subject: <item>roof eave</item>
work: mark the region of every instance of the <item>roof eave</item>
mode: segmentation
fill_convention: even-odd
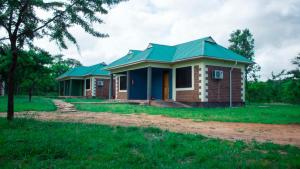
[[[182,62],[187,61],[198,59],[212,59],[225,61],[229,61],[241,63],[249,65],[252,64],[254,64],[254,62],[250,62],[242,61],[231,59],[222,59],[210,56],[209,57],[207,56],[193,56],[195,57],[185,58],[187,59],[182,59],[170,62],[156,61],[150,60],[146,60],[138,61],[127,64],[120,65],[112,67],[105,68],[105,70],[109,70],[110,71],[116,69],[122,68],[125,67],[130,66],[141,63],[158,63],[173,64],[178,62]]]
[[[162,61],[146,60],[141,60],[143,61],[138,61],[126,64],[115,66],[106,68],[105,70],[109,70],[110,71],[116,69],[122,68],[125,67],[130,66],[141,63],[159,63],[166,64],[170,64],[173,62]]]
[[[187,61],[196,59],[200,59],[204,58],[209,59],[221,60],[225,61],[229,61],[241,63],[248,64],[253,64],[253,62],[248,62],[240,61],[232,59],[222,59],[211,56],[194,56],[189,58],[177,60],[172,62],[173,63]]]

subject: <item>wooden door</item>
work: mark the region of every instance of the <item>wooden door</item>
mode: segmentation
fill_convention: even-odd
[[[169,72],[163,72],[163,100],[168,100],[169,98]]]

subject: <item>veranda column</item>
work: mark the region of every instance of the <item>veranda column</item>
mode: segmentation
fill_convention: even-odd
[[[114,99],[112,98],[113,94],[113,75],[111,72],[110,77],[109,90],[109,99]]]
[[[149,67],[147,69],[147,100],[150,101],[151,100],[152,88],[152,69],[153,68]]]
[[[72,78],[70,81],[69,94],[69,96],[72,96]]]
[[[126,80],[127,84],[127,100],[131,99],[130,98],[130,80],[131,82],[130,77],[130,71],[127,71],[127,77],[126,75],[127,79],[127,82]]]
[[[64,96],[66,96],[66,80],[64,80]]]
[[[61,81],[60,80],[58,86],[58,90],[59,94],[58,92],[59,95],[57,96],[61,96],[61,90],[60,85]]]

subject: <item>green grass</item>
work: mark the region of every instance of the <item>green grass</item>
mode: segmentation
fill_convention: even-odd
[[[94,98],[67,98],[63,100],[66,102],[72,103],[77,102],[99,102],[106,101],[104,99]]]
[[[16,119],[12,122],[7,122],[4,118],[0,118],[0,164],[1,168],[31,168],[29,169],[41,168],[134,168],[138,169],[143,168],[193,168],[197,169],[202,168],[222,168],[226,169],[231,168],[253,168],[257,169],[262,168],[300,168],[300,149],[290,146],[281,146],[270,143],[260,144],[253,142],[247,144],[241,141],[232,142],[216,139],[212,139],[197,135],[185,134],[178,134],[160,130],[155,128],[140,128],[132,127],[128,128],[120,127],[113,127],[90,124],[49,122],[42,122],[26,119]]]
[[[90,105],[82,104],[75,104],[77,109],[80,110],[95,112],[108,112],[126,114],[137,113],[145,113],[155,115],[164,115],[172,117],[181,118],[186,118],[193,119],[196,121],[213,121],[236,122],[266,123],[277,124],[300,124],[300,105],[278,105],[270,104],[266,105],[260,104],[250,105],[245,107],[233,108],[161,108],[149,106],[134,105],[124,104],[89,104]]]
[[[14,108],[16,112],[25,111],[55,111],[56,109],[56,107],[51,100],[52,99],[41,97],[32,97],[32,101],[30,102],[28,101],[28,97],[26,96],[15,96],[14,105],[15,105]],[[6,96],[4,97],[0,97],[0,112],[6,112],[7,110],[7,98]]]

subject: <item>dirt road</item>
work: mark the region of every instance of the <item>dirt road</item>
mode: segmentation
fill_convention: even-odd
[[[199,134],[210,137],[231,140],[241,140],[248,141],[255,140],[259,142],[266,142],[268,141],[279,144],[291,144],[300,147],[300,125],[280,125],[266,124],[244,123],[218,122],[196,122],[189,119],[182,119],[162,116],[160,115],[134,114],[130,114],[126,115],[122,114],[106,113],[78,112],[70,112],[66,113],[62,110],[57,112],[44,112],[22,113],[16,113],[16,117],[29,117],[40,120],[47,121],[61,121],[76,122],[87,123],[102,124],[116,126],[125,126],[156,127],[174,132]]]

